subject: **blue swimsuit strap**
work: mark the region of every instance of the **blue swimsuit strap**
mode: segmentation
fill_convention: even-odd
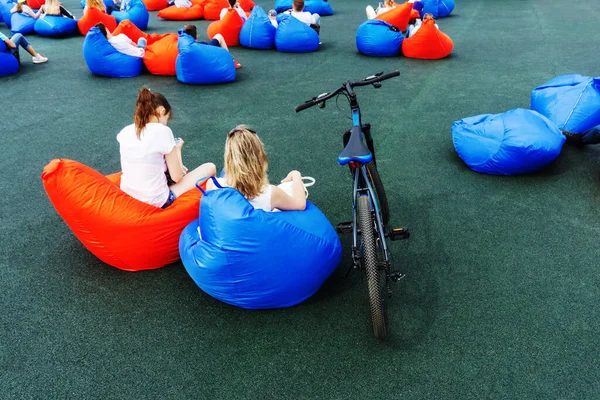
[[[201,187],[202,184],[209,179],[212,179],[214,185],[220,189],[224,189],[223,188],[220,184],[215,176],[211,176],[209,177],[203,177],[199,179],[196,183],[196,187],[204,194],[202,195],[206,195],[206,191]]]

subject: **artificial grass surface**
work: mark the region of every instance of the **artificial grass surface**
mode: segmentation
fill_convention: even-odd
[[[31,36],[31,44],[51,61],[33,66],[24,55],[21,73],[0,80],[2,167],[0,315],[0,398],[308,398],[312,399],[537,398],[595,398],[600,395],[599,344],[598,212],[598,148],[564,148],[558,160],[539,174],[512,178],[481,175],[470,171],[455,154],[450,135],[451,122],[462,117],[528,106],[531,89],[557,75],[569,73],[598,76],[599,12],[593,0],[564,3],[535,0],[521,1],[459,0],[453,15],[437,22],[456,42],[453,56],[436,62],[400,58],[378,59],[357,55],[353,37],[364,16],[364,3],[357,0],[331,0],[336,14],[323,19],[322,48],[313,54],[291,54],[235,48],[231,52],[243,65],[234,84],[207,87],[185,86],[171,77],[142,76],[123,80],[96,78],[87,71],[81,52],[82,37],[59,40]],[[346,254],[337,272],[314,297],[299,306],[283,310],[245,311],[216,301],[197,288],[180,263],[150,272],[126,273],[104,265],[83,248],[48,202],[39,177],[43,166],[54,157],[74,158],[107,174],[120,168],[116,133],[131,121],[137,92],[143,83],[166,95],[176,112],[170,127],[185,140],[184,159],[188,168],[209,160],[221,165],[226,132],[241,122],[256,128],[268,149],[271,180],[278,181],[292,168],[318,179],[309,196],[334,223],[350,219],[350,180],[346,169],[336,165],[343,131],[350,125],[346,104],[339,113],[332,101],[326,110],[311,109],[296,115],[292,108],[314,95],[336,88],[343,81],[399,68],[403,76],[386,82],[381,90],[359,89],[364,121],[372,123],[380,171],[390,200],[393,223],[411,228],[411,241],[391,243],[394,264],[408,276],[395,287],[389,314],[392,335],[382,344],[372,337],[364,280],[357,272],[343,279],[349,265],[348,238],[343,238]],[[175,32],[183,24],[156,20],[154,11],[149,32]],[[67,0],[63,4],[80,15],[78,2]],[[204,32],[209,21],[198,21],[199,32]]]

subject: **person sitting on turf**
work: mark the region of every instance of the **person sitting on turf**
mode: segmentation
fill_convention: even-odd
[[[223,8],[220,13],[220,19],[223,19],[224,17],[230,9],[235,9],[242,20],[245,21],[247,20],[247,16],[245,12],[242,8],[237,0],[228,0],[229,4],[229,8]]]
[[[306,196],[301,174],[297,171],[292,171],[281,182],[292,182],[291,187],[292,194],[288,195],[285,191],[278,187],[270,184],[267,176],[268,162],[263,143],[254,131],[241,124],[229,132],[226,139],[224,159],[224,178],[216,178],[223,187],[231,187],[237,189],[250,203],[256,209],[261,209],[267,212],[275,210],[306,210]],[[206,190],[213,190],[218,189],[211,180],[207,180]]]
[[[172,130],[166,125],[172,114],[171,105],[162,94],[143,87],[138,94],[134,116],[134,123],[123,128],[116,137],[120,147],[120,152],[122,173],[120,187],[124,192],[139,200],[157,207],[166,208],[172,204],[176,198],[186,192],[195,188],[196,182],[203,177],[215,175],[216,171],[215,165],[211,163],[205,163],[188,173],[182,162],[181,149],[184,143],[182,139],[175,139]]]
[[[229,52],[229,50],[224,38],[221,34],[215,34],[212,39],[208,42],[200,41],[197,42],[204,45],[209,45],[217,47],[221,47]],[[189,35],[197,41],[198,39],[197,30],[196,26],[192,24],[184,25],[183,32]],[[236,69],[242,68],[242,65],[233,59],[234,64]]]
[[[591,128],[586,131],[578,133],[562,130],[561,131],[566,137],[567,143],[572,144],[579,146],[591,144],[600,144],[600,125]]]
[[[18,0],[17,4],[13,7],[11,8],[10,13],[19,13],[30,17],[36,19],[41,15],[41,10],[36,11],[38,12],[33,12],[33,11],[29,6],[25,4],[27,0]]]
[[[385,0],[384,3],[380,3],[380,5],[376,10],[371,6],[370,5],[366,7],[366,12],[368,20],[369,19],[373,19],[377,16],[382,14],[395,8],[396,6],[394,0]]]
[[[408,38],[413,36],[420,28],[423,24],[427,23],[431,23],[435,24],[436,27],[439,31],[439,27],[435,21],[432,14],[428,13],[426,13],[423,18],[423,20],[417,19],[414,24],[409,25],[406,32],[406,37]]]
[[[40,7],[39,11],[42,15],[57,16],[61,16],[72,19],[76,18],[57,1],[59,0],[46,0],[46,2]]]
[[[145,38],[141,37],[139,39],[137,45],[127,36],[124,34],[113,35],[107,29],[103,23],[98,23],[94,26],[99,29],[102,34],[107,38],[109,42],[118,52],[135,57],[143,58],[145,54],[145,49],[147,42]]]
[[[294,0],[291,10],[283,12],[291,15],[300,21],[311,27],[317,31],[317,33],[320,33],[320,16],[316,13],[312,14],[309,12],[304,12],[304,0]],[[269,14],[271,21],[274,27],[278,26],[275,16],[271,15],[271,10]]]
[[[21,33],[17,33],[13,35],[10,39],[6,36],[0,32],[0,40],[6,44],[6,51],[12,54],[20,63],[19,48],[20,47],[24,48],[28,53],[32,55],[32,60],[34,64],[46,63],[49,59],[36,52],[33,48]]]

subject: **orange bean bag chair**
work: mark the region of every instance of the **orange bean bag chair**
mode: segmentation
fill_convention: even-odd
[[[179,54],[178,47],[178,34],[169,34],[159,40],[147,45],[143,60],[148,70],[152,74],[157,75],[176,76],[176,59]]]
[[[252,0],[240,0],[239,2],[240,6],[247,14],[251,12],[251,11],[255,6],[256,5],[254,1]]]
[[[158,11],[167,8],[169,5],[168,0],[142,0],[144,4],[145,4],[148,11]]]
[[[409,22],[411,18],[411,13],[413,4],[409,2],[398,5],[393,9],[375,17],[375,19],[380,20],[387,22],[392,25],[396,26],[399,30],[403,32],[407,29]]]
[[[207,34],[211,40],[218,32],[222,35],[226,42],[227,46],[239,46],[240,44],[239,36],[244,22],[238,13],[235,9],[229,9],[221,20],[212,22],[208,27]]]
[[[411,11],[409,20],[412,21],[418,19],[420,19],[420,14],[418,10],[412,9]]]
[[[27,4],[30,8],[38,10],[42,5],[44,5],[46,0],[27,0]]]
[[[157,16],[163,19],[170,20],[176,20],[181,21],[194,20],[201,19],[204,14],[203,6],[199,4],[194,4],[189,8],[178,8],[174,5],[164,9],[158,12]]]
[[[164,210],[134,199],[120,189],[120,173],[106,176],[78,162],[65,159],[54,159],[44,169],[41,177],[47,194],[56,210],[86,248],[105,263],[125,271],[136,271],[160,268],[179,259],[178,241],[180,235],[185,226],[198,217],[201,192],[196,189],[192,190],[177,198],[173,204]]]
[[[97,23],[101,22],[105,25],[108,30],[112,32],[116,28],[117,24],[115,17],[102,12],[94,8],[89,8],[86,13],[77,23],[79,30],[82,35],[86,35],[91,28]]]
[[[229,4],[227,0],[209,0],[205,3],[204,10],[204,18],[207,20],[220,20],[220,13],[223,8],[229,8]]]
[[[165,33],[167,34],[148,34],[142,31],[134,24],[129,20],[123,20],[117,27],[113,32],[113,35],[124,34],[130,38],[133,42],[137,42],[141,36],[147,40],[147,45],[150,45],[159,40],[163,38],[174,34]]]
[[[412,37],[405,39],[402,43],[402,51],[405,56],[410,58],[427,59],[440,59],[449,55],[453,49],[453,42],[451,38],[439,30],[435,25],[435,21],[431,20],[425,20],[419,29]]]

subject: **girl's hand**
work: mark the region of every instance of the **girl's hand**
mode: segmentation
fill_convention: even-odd
[[[293,179],[297,179],[301,180],[302,176],[299,171],[295,170],[292,170],[287,176],[287,177],[282,180],[281,183],[289,182],[295,180]]]
[[[176,148],[180,148],[182,147],[184,143],[183,139],[179,138],[176,138],[175,141],[175,146]]]

